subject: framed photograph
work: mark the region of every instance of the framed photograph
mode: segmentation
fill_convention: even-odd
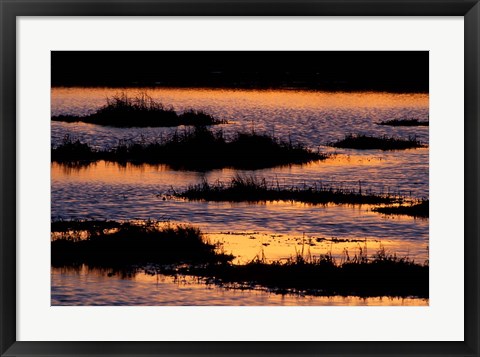
[[[1,356],[36,355],[235,355],[337,355],[382,354],[478,356],[478,169],[479,1],[342,3],[316,0],[308,3],[280,2],[81,2],[2,2],[1,202],[2,256]]]

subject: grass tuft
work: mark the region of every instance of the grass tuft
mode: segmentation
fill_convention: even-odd
[[[389,195],[379,195],[371,193],[363,193],[360,191],[336,188],[329,186],[317,185],[301,188],[296,186],[286,187],[282,187],[277,183],[273,182],[267,183],[266,179],[259,179],[253,176],[241,176],[237,175],[227,184],[220,181],[213,183],[205,181],[199,184],[189,186],[184,192],[176,193],[177,197],[193,200],[218,201],[243,202],[290,201],[294,201],[313,204],[325,204],[329,203],[342,204],[388,204],[401,201],[400,197]]]
[[[375,149],[386,150],[400,150],[425,147],[423,144],[414,137],[410,137],[407,139],[402,139],[384,136],[382,137],[376,137],[358,134],[358,135],[349,134],[345,136],[345,138],[329,144],[329,146],[340,148],[347,148],[365,150]]]
[[[429,200],[423,200],[419,203],[414,203],[410,205],[404,205],[384,207],[380,207],[372,209],[373,211],[381,213],[388,215],[406,215],[416,217],[425,218],[429,218]]]
[[[210,125],[227,124],[226,120],[219,120],[204,112],[191,109],[181,114],[177,114],[173,107],[167,107],[152,98],[145,93],[142,93],[135,97],[129,97],[126,93],[122,93],[107,99],[107,104],[99,109],[95,113],[85,116],[61,115],[52,117],[52,121],[75,122],[82,122],[106,126],[119,127],[170,127],[184,125]]]
[[[390,120],[384,121],[376,124],[378,125],[393,126],[429,126],[429,122],[427,121],[421,121],[417,119],[394,119]]]
[[[382,247],[373,257],[361,254],[338,264],[331,254],[326,254],[319,257],[306,258],[299,254],[295,257],[284,262],[265,263],[261,258],[244,265],[234,265],[212,266],[198,269],[194,268],[190,270],[189,274],[204,276],[214,283],[223,286],[232,286],[248,287],[263,286],[277,293],[298,293],[321,296],[358,296],[363,297],[384,296],[407,297],[412,296],[424,298],[429,298],[429,268],[428,263],[418,264],[406,257],[400,258],[393,254],[388,254]]]
[[[208,243],[199,229],[188,225],[158,224],[158,222],[149,221],[139,224],[128,222],[122,223],[110,221],[70,221],[52,222],[52,238],[56,236],[51,243],[51,260],[52,266],[57,266],[88,264],[92,266],[99,266],[126,267],[134,265],[154,263],[161,264],[179,264],[183,263],[196,264],[208,264],[225,263],[233,259],[232,255],[218,254],[215,250],[215,245]],[[87,235],[85,239],[79,238],[80,231],[86,231]]]
[[[327,155],[307,149],[301,145],[283,141],[265,134],[247,133],[237,133],[232,140],[227,140],[221,131],[214,132],[203,126],[199,126],[192,129],[185,129],[182,133],[176,132],[164,141],[149,143],[136,142],[131,143],[122,142],[112,149],[106,150],[95,150],[87,145],[67,136],[62,144],[52,149],[52,162],[66,163],[82,161],[91,162],[102,160],[123,163],[130,162],[134,163],[167,164],[173,168],[182,169],[207,170],[228,167],[244,169],[256,169],[295,164],[301,164],[313,161],[326,159]]]

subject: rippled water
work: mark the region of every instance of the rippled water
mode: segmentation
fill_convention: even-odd
[[[85,115],[94,111],[105,104],[107,97],[123,92],[133,95],[143,92],[180,112],[190,108],[201,109],[219,119],[226,119],[234,124],[220,126],[227,133],[243,130],[273,133],[280,138],[286,139],[290,136],[293,141],[299,141],[313,148],[341,138],[348,133],[359,133],[405,137],[416,135],[419,140],[428,143],[428,127],[399,127],[379,126],[374,124],[383,120],[398,118],[415,118],[428,121],[428,94],[351,93],[272,90],[261,91],[257,90],[173,89],[122,89],[96,88],[92,89],[76,88],[53,88],[51,97],[52,115],[66,114]],[[175,130],[162,128],[116,129],[86,124],[69,124],[58,122],[52,122],[52,142],[57,143],[67,131],[97,146],[116,145],[119,139],[138,138],[143,135],[147,138],[157,138],[163,133]]]
[[[203,172],[173,170],[164,165],[120,165],[101,161],[85,167],[74,168],[52,163],[52,218],[133,219],[157,219],[191,223],[201,227],[212,240],[223,242],[225,250],[237,256],[237,262],[247,261],[262,253],[270,260],[286,258],[307,247],[312,255],[325,254],[328,250],[340,256],[346,247],[351,252],[366,244],[372,253],[382,245],[391,251],[423,261],[428,259],[428,220],[401,216],[385,216],[371,211],[371,206],[327,205],[310,205],[276,202],[259,204],[190,202],[171,198],[172,190],[181,190],[204,179],[211,181],[228,181],[237,174],[252,175],[284,186],[324,184],[357,189],[361,180],[362,189],[378,192],[394,192],[412,198],[428,197],[428,148],[412,150],[383,152],[378,150],[364,150],[335,149],[336,155],[323,162],[252,171],[226,169]],[[246,90],[144,89],[151,96],[180,111],[190,108],[201,109],[218,118],[230,120],[230,124],[214,127],[230,135],[238,130],[265,132],[324,151],[334,151],[324,145],[349,133],[363,133],[377,136],[386,135],[405,138],[413,136],[428,144],[428,127],[392,127],[375,125],[379,121],[400,118],[415,118],[428,121],[428,94],[346,93],[273,90],[268,91]],[[124,129],[98,126],[90,124],[52,122],[52,145],[58,145],[67,133],[98,147],[112,147],[122,139],[155,140],[181,128],[134,128]],[[52,115],[65,114],[85,115],[104,105],[106,97],[118,93],[119,89],[55,88],[52,92]],[[77,283],[92,279],[97,287],[103,279],[99,274],[74,275],[56,271],[52,278],[52,293],[58,293],[68,279],[80,279]],[[278,298],[266,297],[257,292],[241,292],[242,299],[249,304],[276,304]],[[157,294],[142,302],[133,299],[132,304],[167,303]],[[112,278],[110,282],[119,288],[140,283],[138,278],[127,282]],[[208,292],[219,294],[227,305],[232,297],[216,288]],[[194,294],[188,294],[190,301],[180,303],[202,304]],[[143,89],[125,89],[127,93],[135,94]],[[90,303],[79,297],[75,303]],[[328,304],[319,300],[310,304]],[[176,289],[168,282],[168,289]]]
[[[316,254],[325,254],[325,244],[315,244],[317,238],[337,238],[361,240],[367,239],[371,248],[377,249],[380,241],[384,246],[396,245],[394,251],[423,261],[427,258],[428,232],[428,220],[401,216],[384,216],[371,211],[370,205],[311,205],[289,202],[243,203],[188,201],[170,197],[173,185],[177,191],[186,188],[188,184],[195,183],[203,178],[227,180],[235,172],[228,170],[206,174],[168,170],[165,166],[122,166],[101,161],[86,168],[70,169],[58,164],[52,164],[52,218],[133,219],[144,219],[167,220],[191,223],[200,227],[216,241],[226,242],[225,250],[250,261],[262,248],[269,259],[285,258],[295,254],[295,242],[301,237],[312,238],[316,248],[312,248]],[[295,178],[295,170],[286,170],[286,181]],[[283,234],[284,238],[271,242],[270,234]],[[254,239],[247,239],[243,232],[255,232]],[[342,251],[343,245],[336,244],[333,250]],[[241,233],[226,236],[222,232]],[[280,249],[282,242],[286,244],[287,249]],[[238,247],[238,241],[244,242]],[[304,181],[297,179],[298,184]]]
[[[373,298],[343,297],[334,296],[330,297],[318,297],[294,295],[282,295],[271,293],[261,289],[251,290],[226,289],[210,285],[206,285],[191,277],[179,277],[175,278],[162,275],[150,275],[139,273],[134,277],[124,278],[117,276],[108,276],[104,271],[92,270],[83,267],[77,270],[69,269],[52,268],[52,305],[60,306],[65,305],[104,305],[108,306],[121,305],[152,306],[156,305],[169,306],[245,306],[249,305],[306,306],[318,305],[335,306],[356,305],[361,306],[378,305],[401,306],[417,306],[428,305],[428,299],[408,298],[393,298],[387,297]]]

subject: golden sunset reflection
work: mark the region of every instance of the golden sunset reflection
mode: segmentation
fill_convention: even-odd
[[[420,149],[405,157],[388,157],[371,154],[357,155],[353,154],[347,155],[341,154],[333,155],[325,161],[315,162],[302,165],[295,165],[283,167],[276,169],[275,179],[271,179],[272,184],[279,183],[286,186],[306,183],[306,179],[311,182],[339,185],[345,182],[353,182],[353,186],[348,188],[357,188],[358,182],[357,177],[366,184],[365,189],[369,189],[369,175],[377,175],[385,169],[390,168],[392,172],[402,176],[401,167],[419,155],[428,154],[428,149]],[[99,181],[107,183],[120,183],[139,182],[143,184],[167,184],[174,182],[178,185],[197,182],[200,178],[215,181],[219,180],[227,182],[240,171],[227,168],[204,173],[191,171],[181,172],[170,169],[167,165],[161,164],[154,165],[146,164],[139,165],[131,163],[120,164],[111,162],[100,161],[81,165],[68,165],[56,163],[51,163],[51,174],[52,180],[61,181]],[[259,170],[251,175],[258,177],[266,177],[271,176],[268,170]],[[338,174],[338,180],[323,180]],[[352,172],[352,175],[340,176],[340,172]],[[395,188],[394,184],[391,185],[392,192]]]
[[[169,170],[165,165],[136,165],[129,163],[123,165],[102,161],[82,165],[72,166],[56,163],[51,163],[51,178],[56,181],[81,182],[92,182],[99,181],[112,184],[119,183],[130,183],[153,184],[168,183],[180,176],[178,172]]]
[[[429,126],[379,126],[380,121],[399,119],[429,121],[429,95],[376,92],[334,92],[280,89],[265,90],[189,88],[111,88],[56,87],[51,89],[51,116],[68,115],[73,119],[53,118],[51,125],[52,154],[66,142],[92,150],[73,159],[51,163],[51,221],[85,220],[145,223],[150,220],[173,225],[190,225],[201,230],[203,237],[195,236],[201,246],[201,239],[216,245],[216,252],[234,255],[233,265],[241,265],[256,260],[268,263],[276,261],[285,262],[299,255],[308,261],[330,254],[338,265],[359,256],[373,258],[379,250],[423,264],[429,260],[429,219],[397,214],[387,216],[373,210],[383,205],[351,204],[315,204],[284,200],[254,201],[258,198],[280,197],[315,202],[316,195],[309,190],[333,189],[327,200],[337,202],[374,201],[342,194],[348,192],[377,195],[377,202],[384,202],[387,195],[404,204],[429,198]],[[52,268],[52,300],[57,305],[250,305],[291,305],[426,306],[429,299],[394,298],[323,297],[273,294],[263,287],[253,286],[252,290],[242,290],[232,285],[222,288],[197,277],[148,274],[147,259],[143,270],[132,276],[121,276],[111,269],[86,268],[85,264],[74,269]],[[172,142],[186,146],[183,156],[196,165],[184,166],[177,158],[176,151],[152,150],[144,144],[168,142],[173,137],[189,138],[194,126],[159,126],[156,117],[145,125],[132,126],[128,116],[125,126],[118,124],[116,111],[109,122],[76,122],[79,118],[93,113],[106,104],[106,98],[122,93],[133,98],[142,93],[162,103],[167,108],[174,107],[178,117],[190,109],[201,111],[220,121],[208,127],[211,137],[221,138],[223,144],[201,155],[184,141]],[[281,161],[282,166],[272,160],[260,166],[236,165],[231,163],[230,156],[219,165],[204,164],[232,142],[240,133],[248,133],[258,141],[259,134],[269,136],[272,142],[307,152],[315,161]],[[383,141],[414,138],[424,146],[414,149],[396,150],[370,149],[368,145],[358,148],[334,148],[334,143],[354,133]],[[184,240],[175,248],[146,249],[141,253],[144,260],[146,251],[189,252]],[[78,240],[89,238],[86,231],[51,234],[52,241],[72,234]],[[137,156],[115,156],[132,143],[140,144]],[[258,150],[247,151],[255,144],[248,143],[247,148],[238,149],[241,158],[257,155]],[[171,155],[171,166],[163,164],[137,164],[133,162],[168,162],[164,155]],[[178,195],[194,186],[193,195]],[[253,185],[233,186],[239,182],[253,182]],[[410,290],[402,290],[399,296],[410,296]],[[388,282],[406,281],[402,276],[398,281],[388,276]],[[132,249],[126,249],[125,256],[131,259]],[[107,254],[100,253],[101,267]],[[211,145],[201,140],[202,149]],[[228,187],[227,196],[220,190]],[[382,265],[381,274],[388,274]],[[329,156],[314,155],[316,151]],[[135,248],[139,241],[132,239]],[[191,269],[187,274],[198,274]],[[177,260],[182,264],[189,260]]]
[[[382,249],[391,254],[396,254],[399,258],[406,257],[413,259],[417,262],[422,263],[428,260],[428,243],[422,243],[411,241],[398,241],[386,239],[381,240],[375,237],[365,237],[364,239],[352,238],[325,237],[312,234],[304,235],[272,234],[253,232],[231,232],[227,233],[210,233],[206,235],[210,242],[221,244],[219,250],[235,255],[234,264],[244,264],[256,259],[265,260],[266,262],[283,261],[294,258],[298,253],[307,259],[318,258],[322,255],[331,254],[339,264],[348,258],[352,259],[356,256],[366,255],[370,258]]]
[[[57,301],[55,305],[120,305],[134,301],[137,306],[146,306],[161,305],[168,306],[191,305],[190,301],[196,301],[195,305],[214,306],[260,306],[264,305],[295,306],[428,306],[428,299],[381,297],[361,298],[353,296],[335,296],[321,297],[290,294],[284,295],[271,293],[259,287],[253,290],[229,289],[221,288],[211,284],[205,285],[199,278],[188,276],[179,276],[175,277],[159,274],[151,275],[140,272],[125,279],[117,275],[108,274],[108,270],[89,269],[83,265],[80,269],[58,268],[52,268],[52,284],[57,287],[56,292],[65,299],[62,304]],[[84,295],[86,300],[79,302],[76,298],[77,294]],[[58,299],[54,295],[52,299]],[[71,296],[71,301],[67,299]]]
[[[347,250],[351,257],[358,253],[359,247],[363,249],[366,241],[369,254],[374,254],[382,245],[386,250],[401,256],[407,256],[423,262],[429,257],[425,248],[428,244],[425,240],[405,239],[390,235],[387,229],[383,234],[381,229],[374,235],[370,235],[368,231],[347,233],[350,228],[376,221],[380,228],[384,224],[399,225],[403,223],[428,227],[428,220],[399,215],[383,215],[372,211],[373,205],[340,205],[333,204],[315,205],[298,202],[268,201],[270,202],[244,203],[214,202],[208,203],[198,202],[199,210],[211,212],[212,220],[200,221],[193,223],[201,228],[211,242],[220,242],[227,253],[231,253],[236,256],[235,263],[244,263],[263,256],[269,261],[287,259],[303,251],[305,255],[317,256],[330,253],[341,260]],[[172,211],[193,203],[180,199],[174,198],[168,195],[174,183],[177,190],[197,182],[204,177],[209,180],[211,176],[226,182],[235,175],[235,170],[225,169],[209,174],[173,171],[164,165],[121,165],[102,161],[85,167],[71,168],[56,163],[52,164],[52,181],[68,183],[91,183],[99,182],[103,184],[141,187],[145,185],[150,193],[143,198],[147,217],[156,217],[153,212]],[[374,156],[339,155],[324,162],[308,165],[307,170],[317,170],[322,173],[325,167],[336,167],[344,165],[381,165],[383,160]],[[270,216],[270,231],[262,224],[252,224],[251,220],[236,220],[233,232],[228,221],[222,224],[219,220],[213,218],[218,215],[237,216],[241,210],[261,213],[268,220]],[[294,225],[288,228],[283,224],[275,223],[275,218],[282,217],[300,217],[308,215],[318,223],[317,231],[308,230],[302,230]],[[141,204],[137,198],[131,197],[128,191],[118,198],[126,204],[130,202]],[[345,227],[340,236],[326,227],[336,221],[341,226]],[[285,168],[294,176],[300,176],[301,167]],[[178,216],[166,216],[168,220],[178,221]],[[191,218],[179,223],[192,223]],[[192,210],[191,217],[199,217]],[[286,180],[280,184],[289,185]],[[222,231],[211,232],[218,229]]]
[[[104,98],[123,92],[131,96],[146,92],[153,98],[180,109],[185,106],[196,107],[200,106],[205,102],[235,102],[255,106],[281,108],[286,107],[290,109],[309,107],[337,107],[342,108],[357,107],[383,107],[428,106],[429,97],[426,93],[406,94],[396,94],[384,92],[330,92],[295,90],[248,90],[234,89],[170,88],[86,88],[82,87],[76,88],[67,88],[58,87],[50,89],[54,107],[61,107],[63,103],[67,103],[71,107],[89,102],[95,102],[100,106],[104,104]]]

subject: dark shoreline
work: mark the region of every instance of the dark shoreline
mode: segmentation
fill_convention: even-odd
[[[52,51],[51,56],[52,69],[51,76],[52,86],[108,86],[112,87],[137,86],[236,88],[307,88],[319,90],[389,91],[411,93],[416,92],[427,93],[429,89],[429,51]]]

